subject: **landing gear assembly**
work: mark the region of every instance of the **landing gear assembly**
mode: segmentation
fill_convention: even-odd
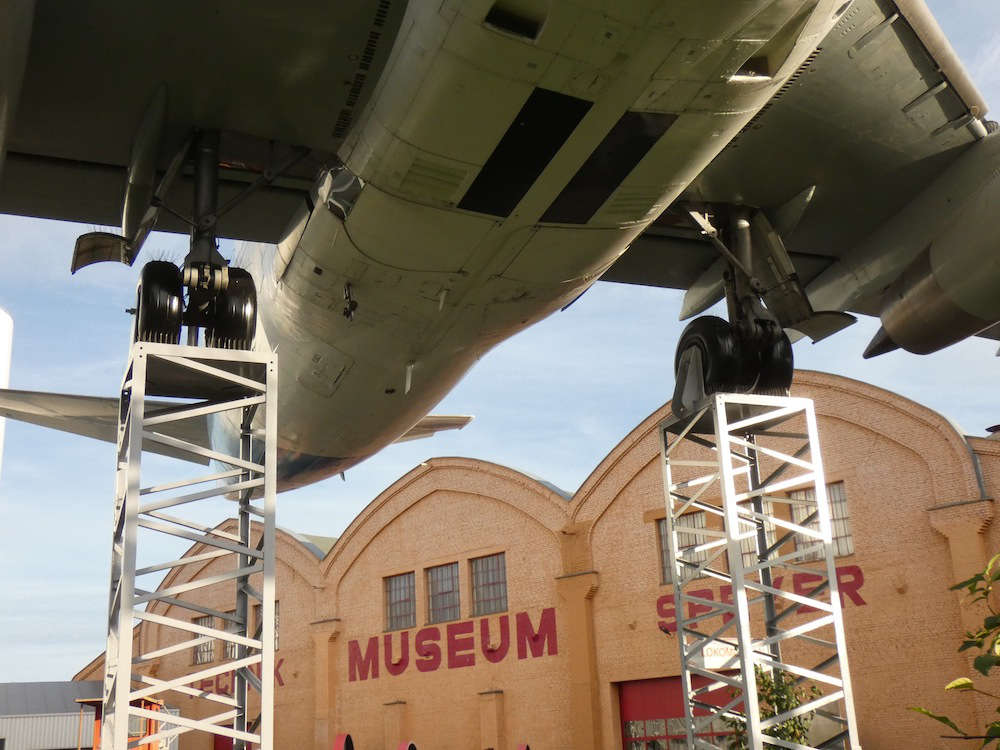
[[[181,268],[164,261],[150,261],[143,268],[138,286],[133,340],[160,343],[181,343],[181,326],[187,326],[187,345],[197,345],[200,329],[205,329],[204,343],[215,348],[252,349],[256,330],[257,293],[253,279],[245,269],[231,267],[218,251],[217,228],[219,219],[260,188],[268,186],[310,154],[309,148],[295,147],[279,159],[272,154],[270,163],[238,193],[219,206],[220,132],[212,130],[195,130],[176,151],[161,175],[157,168],[166,130],[167,94],[165,86],[156,89],[135,135],[127,173],[127,185],[122,208],[122,233],[92,232],[78,237],[71,267],[72,272],[101,261],[113,261],[133,265],[162,210],[190,226],[190,248]],[[193,211],[188,215],[166,205],[167,195],[185,168],[193,186]]]
[[[151,261],[144,266],[139,283],[134,340],[179,343],[181,322],[188,327],[188,345],[197,345],[198,329],[205,328],[205,345],[228,349],[252,349],[256,329],[257,297],[254,281],[246,270],[229,266],[218,250],[216,227],[218,216],[218,132],[198,132],[184,149],[193,164],[194,178],[194,211],[189,223],[191,227],[190,247],[183,270],[165,261]],[[187,305],[183,305],[182,290],[186,290]]]
[[[781,328],[768,321],[743,321],[745,325],[734,325],[716,316],[702,316],[689,323],[682,333],[675,356],[675,374],[674,413],[679,417],[685,417],[697,410],[707,397],[715,393],[754,393],[766,395],[787,395],[791,384],[794,364],[790,340]]]
[[[705,407],[710,396],[716,393],[746,393],[780,396],[788,395],[793,376],[794,362],[791,342],[784,328],[792,328],[818,340],[852,323],[853,317],[843,313],[813,311],[777,231],[772,226],[764,212],[740,207],[719,208],[719,216],[692,210],[688,214],[723,257],[726,267],[722,275],[730,322],[714,316],[703,316],[695,319],[683,330],[675,355],[675,386],[672,408],[677,417],[685,419]],[[726,222],[725,237],[712,223],[720,218]]]
[[[173,264],[165,261],[151,261],[143,267],[138,285],[133,341],[180,344],[182,323],[190,330],[204,327],[206,346],[227,349],[252,349],[256,330],[257,310],[256,288],[253,279],[246,270],[239,268],[203,266],[199,267],[186,266],[183,271]],[[188,289],[186,310],[184,303],[184,288]]]

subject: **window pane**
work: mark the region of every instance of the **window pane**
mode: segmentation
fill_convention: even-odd
[[[758,563],[756,536],[744,539],[741,543],[742,559],[744,567],[751,567]],[[765,522],[765,533],[766,543],[769,548],[776,540],[775,525],[771,522]],[[772,503],[768,500],[762,500],[762,513],[767,516],[774,516],[774,511]]]
[[[699,534],[694,530],[706,529],[706,515],[703,510],[684,514],[677,522],[677,543],[683,559],[694,565],[704,562],[708,557],[708,551],[694,551],[693,547],[703,544],[709,541],[707,536]],[[657,528],[660,548],[661,562],[661,579],[663,583],[671,583],[673,564],[669,557],[669,547],[666,536],[666,518],[657,520]],[[686,570],[685,578],[693,576],[693,568],[685,566]]]
[[[224,658],[227,660],[233,660],[238,658],[238,644],[226,641],[224,648]],[[239,633],[241,629],[239,624],[232,621],[226,620],[226,632],[235,634]],[[235,610],[226,614],[235,616]]]
[[[474,616],[507,611],[507,588],[504,553],[497,554],[471,560],[471,567],[473,584]]]
[[[214,661],[214,648],[215,644],[214,640],[208,640],[207,642],[199,644],[195,649],[194,660],[194,664],[202,664]],[[214,626],[213,617],[209,615],[193,619],[194,624],[199,626],[213,628]]]
[[[644,736],[644,722],[641,720],[631,720],[625,722],[625,732],[626,736],[632,738]]]
[[[427,579],[429,622],[433,623],[458,619],[460,615],[458,567],[457,562],[426,569]]]
[[[843,481],[826,485],[827,493],[830,506],[833,541],[833,552],[836,557],[852,554],[854,550],[852,534],[850,528],[846,496]],[[792,505],[793,521],[819,531],[818,516],[808,524],[804,524],[804,519],[814,512],[815,506],[812,502],[816,499],[813,488],[791,492],[789,496],[793,499],[812,501],[807,505]],[[804,560],[818,560],[823,558],[821,548],[798,559]],[[798,542],[798,548],[817,543],[816,541],[803,539]]]
[[[263,609],[261,603],[254,605],[254,614],[255,632],[259,632],[262,638]],[[277,650],[279,646],[279,601],[275,600],[274,643],[274,649]]]
[[[388,577],[384,579],[384,584],[386,607],[386,630],[394,630],[415,627],[415,579],[413,571],[402,574]]]
[[[666,734],[666,723],[664,719],[655,719],[651,720],[646,720],[646,737],[664,737]]]
[[[133,715],[128,717],[128,733],[129,737],[141,737],[145,735],[146,723],[145,725],[146,719],[143,717]]]

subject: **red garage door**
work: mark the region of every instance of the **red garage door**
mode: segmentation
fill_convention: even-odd
[[[620,699],[623,746],[624,750],[670,750],[686,748],[683,695],[681,677],[673,677],[625,682],[620,684]],[[713,704],[727,703],[729,699],[729,688],[722,688],[703,695],[703,700]],[[698,735],[708,737],[728,734],[730,730],[719,720],[714,720],[711,731]],[[698,687],[708,683],[707,679],[694,676],[694,686]],[[695,713],[704,715],[703,710]]]

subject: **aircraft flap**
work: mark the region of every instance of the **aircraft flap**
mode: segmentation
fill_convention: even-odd
[[[466,415],[427,415],[394,442],[398,443],[432,436],[440,431],[461,429],[472,421],[474,417]]]

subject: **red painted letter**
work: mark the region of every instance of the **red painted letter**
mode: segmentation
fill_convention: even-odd
[[[279,658],[276,663],[274,669],[274,677],[279,687],[283,687],[284,683],[281,675],[280,670],[284,660],[283,658]]]
[[[851,600],[855,605],[860,606],[867,605],[860,595],[859,591],[864,582],[864,577],[863,572],[859,566],[854,565],[841,567],[836,568],[838,590],[840,595],[841,602],[841,606],[845,607],[845,596]]]
[[[480,620],[481,649],[483,654],[490,663],[497,663],[504,659],[509,649],[509,617],[505,615],[499,617],[498,623],[500,632],[500,643],[495,647],[493,646],[490,631],[490,624],[488,618],[484,618]]]
[[[667,594],[660,597],[657,601],[657,614],[664,619],[658,622],[658,626],[660,630],[668,633],[672,633],[676,631],[676,612],[674,608],[674,594]]]
[[[693,618],[701,614],[711,612],[713,608],[707,605],[696,602],[688,602],[688,618]],[[707,589],[688,592],[690,595],[706,600],[714,601],[714,594],[712,590]]]
[[[421,659],[415,659],[416,668],[422,672],[435,671],[441,664],[441,650],[437,643],[440,639],[440,630],[435,627],[428,627],[417,632],[415,639],[415,652]]]
[[[474,652],[474,640],[472,636],[475,624],[471,621],[456,623],[452,623],[446,626],[447,639],[448,661],[448,669],[470,666],[474,666],[475,661]]]
[[[359,643],[355,640],[350,641],[348,645],[349,667],[349,681],[364,680],[370,678],[378,678],[379,659],[378,654],[378,638],[374,636],[369,639],[364,655],[362,656]]]
[[[815,588],[815,584],[822,582],[825,576],[815,574],[805,573],[795,573],[792,578],[793,592],[801,596],[809,596],[809,593]],[[818,611],[817,609],[806,605],[800,605],[797,610],[797,614],[801,614]]]
[[[393,662],[392,643],[392,633],[385,634],[383,647],[385,664],[387,670],[391,675],[395,676],[403,673],[408,666],[409,656],[409,631],[402,631],[400,634],[400,656],[398,661]]]
[[[720,602],[728,604],[733,604],[733,590],[731,585],[722,585],[719,590],[719,598]],[[727,624],[734,619],[735,615],[728,613],[724,613],[722,616],[722,620],[723,624]]]
[[[517,613],[516,618],[518,659],[526,659],[529,647],[533,657],[541,657],[547,645],[547,654],[552,655],[558,654],[557,645],[555,608],[546,608],[541,613],[537,631],[533,629],[529,614],[525,612]]]

